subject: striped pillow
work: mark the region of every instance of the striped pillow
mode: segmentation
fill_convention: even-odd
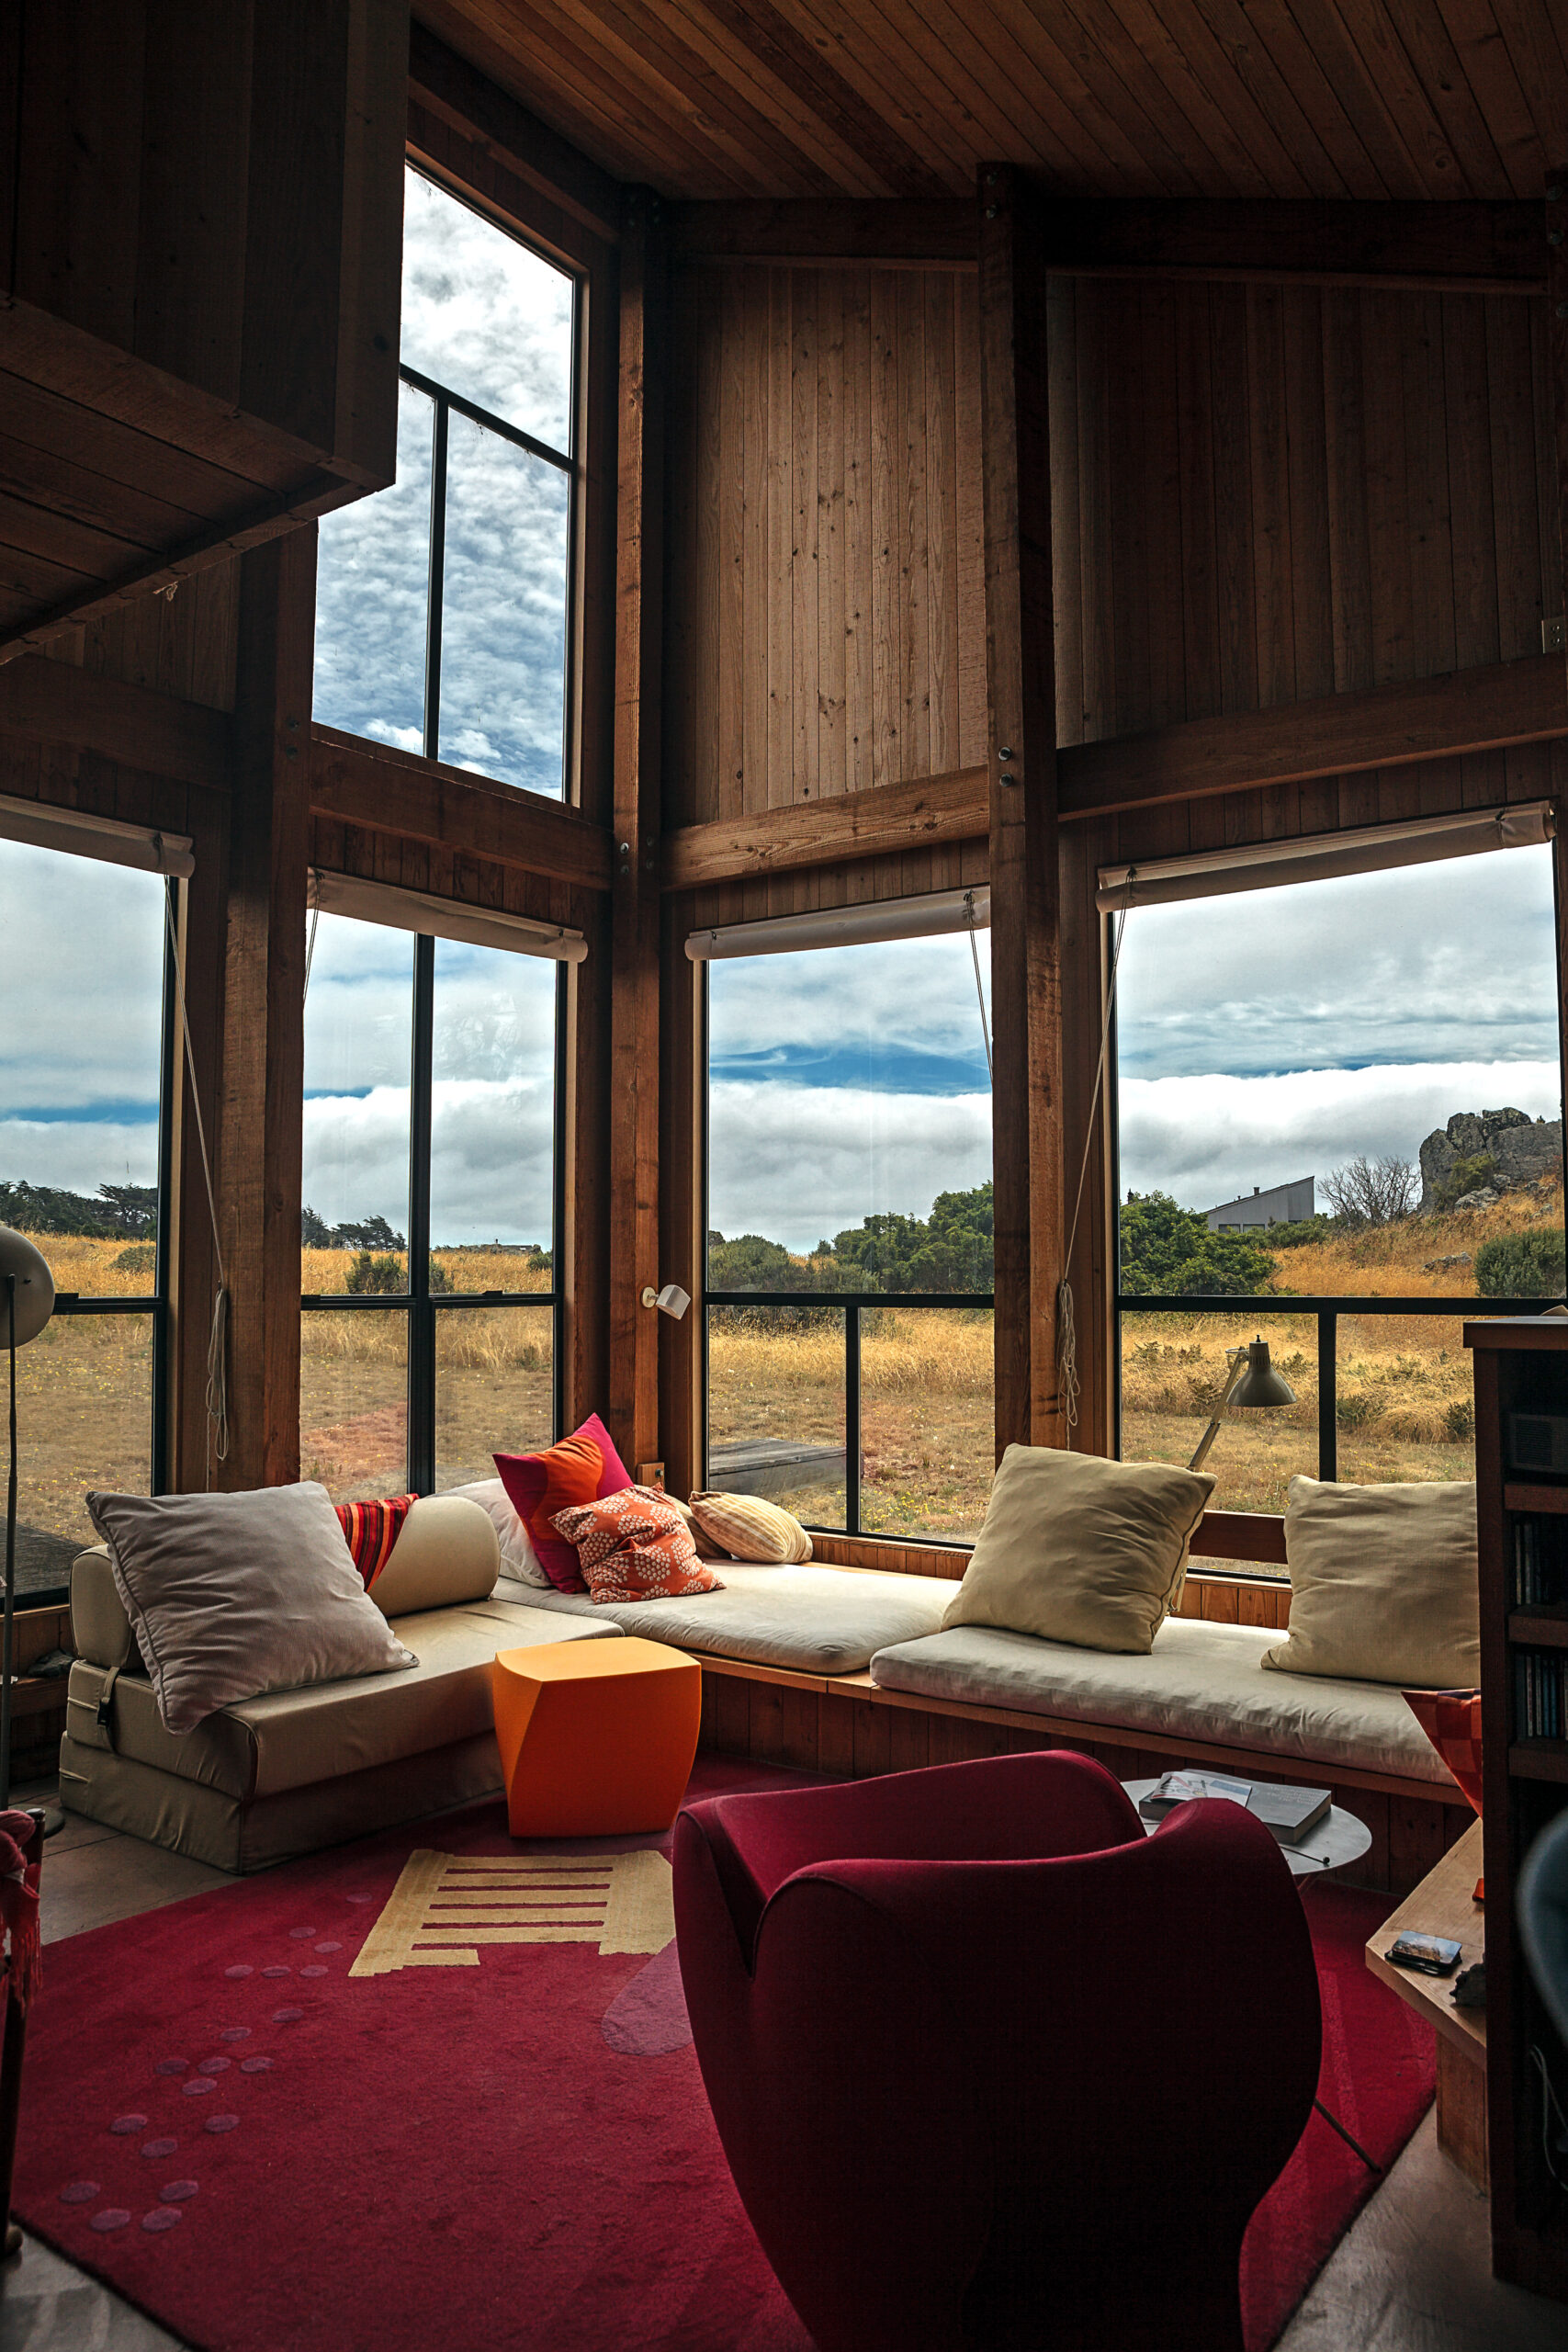
[[[811,1538],[790,1512],[761,1498],[720,1492],[693,1492],[689,1505],[697,1525],[707,1537],[739,1561],[773,1565],[798,1564],[812,1560]]]
[[[418,1497],[411,1493],[395,1498],[353,1502],[334,1507],[350,1551],[367,1590],[385,1566],[408,1515]]]

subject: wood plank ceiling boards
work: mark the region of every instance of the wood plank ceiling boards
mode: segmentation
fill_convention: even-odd
[[[421,20],[617,179],[649,183],[667,197],[726,201],[798,198],[967,198],[979,163],[993,157],[1041,171],[1059,198],[1538,201],[1568,113],[1564,19],[1542,0],[1368,0],[1353,8],[1304,0],[1291,7],[1215,0],[1060,0],[1021,8],[1009,0],[923,0],[919,8],[882,0],[420,0]]]

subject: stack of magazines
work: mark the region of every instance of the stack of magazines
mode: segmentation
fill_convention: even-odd
[[[1190,1770],[1167,1772],[1139,1802],[1138,1810],[1143,1819],[1157,1822],[1177,1805],[1195,1799],[1219,1798],[1238,1804],[1263,1821],[1281,1845],[1295,1846],[1327,1815],[1332,1802],[1330,1790],[1269,1783],[1250,1783],[1212,1772]]]

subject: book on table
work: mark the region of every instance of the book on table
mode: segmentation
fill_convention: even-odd
[[[1237,1803],[1258,1817],[1282,1845],[1295,1845],[1323,1820],[1331,1808],[1331,1791],[1286,1784],[1246,1782],[1222,1774],[1194,1770],[1168,1771],[1139,1802],[1138,1811],[1144,1819],[1157,1822],[1179,1804],[1201,1798],[1221,1799]]]

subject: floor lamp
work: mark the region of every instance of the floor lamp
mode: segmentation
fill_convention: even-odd
[[[15,1558],[18,1476],[16,1356],[17,1348],[36,1338],[49,1321],[54,1306],[54,1283],[49,1266],[38,1249],[21,1234],[0,1225],[0,1283],[3,1287],[4,1331],[9,1366],[9,1462],[6,1532],[3,1650],[0,1664],[0,1811],[10,1804],[14,1667]]]

